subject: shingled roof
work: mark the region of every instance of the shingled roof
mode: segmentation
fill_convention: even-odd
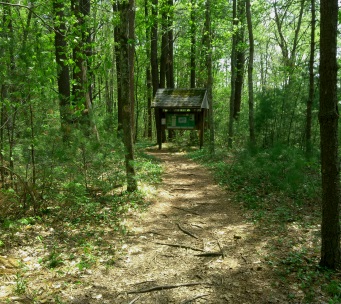
[[[153,108],[178,109],[209,109],[207,98],[206,89],[198,88],[192,89],[158,89],[155,96],[154,100],[151,106]]]

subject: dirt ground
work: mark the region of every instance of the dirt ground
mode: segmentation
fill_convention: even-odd
[[[132,212],[124,222],[128,234],[123,239],[117,239],[123,249],[111,268],[100,264],[75,274],[71,269],[62,275],[57,272],[42,271],[39,278],[32,279],[32,290],[41,284],[41,295],[53,289],[62,289],[59,297],[40,297],[36,302],[29,298],[12,297],[10,302],[4,301],[0,303],[55,303],[88,304],[106,303],[121,304],[161,304],[210,303],[215,304],[232,303],[236,304],[259,303],[289,303],[288,298],[289,293],[296,293],[296,304],[300,296],[300,290],[290,290],[276,279],[275,268],[266,260],[270,253],[270,240],[274,237],[268,229],[264,234],[252,222],[247,221],[242,209],[232,201],[232,195],[215,183],[212,174],[202,166],[188,159],[181,152],[172,152],[166,149],[162,150],[151,149],[147,152],[159,159],[164,169],[162,183],[149,190],[151,203],[144,212]],[[39,253],[28,244],[23,260],[39,268],[37,260]],[[0,289],[0,293],[6,294],[6,289]]]
[[[125,244],[127,251],[110,271],[96,272],[88,277],[89,289],[75,290],[70,299],[70,303],[143,303],[148,304],[179,303],[287,303],[287,291],[274,281],[273,271],[264,260],[267,249],[267,239],[255,232],[252,224],[245,221],[240,209],[232,203],[228,193],[215,184],[212,175],[203,167],[186,158],[180,153],[170,153],[166,150],[158,151],[152,150],[148,152],[163,162],[164,171],[162,184],[157,187],[152,199],[153,203],[146,212],[132,216],[126,224],[129,232]]]

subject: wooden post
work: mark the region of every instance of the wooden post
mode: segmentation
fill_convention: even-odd
[[[205,119],[205,109],[202,109],[201,111],[200,120],[200,124],[199,137],[200,149],[201,149],[203,145],[204,135]]]
[[[155,117],[156,125],[157,139],[157,143],[159,147],[159,150],[161,150],[162,146],[162,129],[161,120],[162,114],[161,116],[162,110],[163,109],[155,108]]]

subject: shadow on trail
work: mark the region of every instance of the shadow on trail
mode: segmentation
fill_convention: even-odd
[[[210,303],[215,304],[226,303],[298,303],[302,300],[294,286],[290,286],[290,282],[280,282],[275,269],[269,260],[270,249],[273,237],[270,230],[264,233],[243,218],[241,208],[231,201],[229,194],[214,183],[211,173],[206,169],[174,151],[149,149],[148,153],[160,160],[164,167],[163,182],[157,189],[156,198],[145,213],[131,224],[131,232],[127,237],[127,245],[129,249],[126,256],[116,263],[114,268],[103,274],[108,280],[107,289],[98,291],[99,286],[94,284],[92,288],[72,303],[144,303],[148,304],[177,303]],[[100,301],[90,297],[97,291],[102,295]],[[290,294],[296,294],[296,298],[292,302],[288,300]],[[192,286],[179,286],[190,283],[199,283]]]
[[[137,302],[146,303],[288,303],[288,296],[291,292],[289,286],[277,281],[274,273],[275,269],[267,262],[269,241],[271,236],[262,235],[252,224],[245,222],[238,207],[230,201],[228,193],[214,184],[213,178],[207,170],[177,153],[172,153],[168,150],[150,150],[149,153],[162,161],[165,171],[162,185],[158,189],[158,204],[150,209],[152,216],[144,219],[142,225],[149,228],[138,236],[143,239],[136,242],[136,238],[132,239],[130,245],[134,247],[140,247],[137,254],[141,254],[152,245],[153,249],[153,260],[146,269],[142,266],[135,271],[138,275],[129,289],[135,291],[151,288],[155,286],[162,286],[192,282],[203,283],[192,287],[185,287],[141,293]],[[117,303],[127,303],[137,298],[137,294],[130,294]],[[199,256],[206,253],[208,256]]]

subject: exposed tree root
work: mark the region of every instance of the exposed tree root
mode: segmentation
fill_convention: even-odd
[[[145,293],[162,290],[172,289],[182,287],[186,287],[200,285],[205,283],[203,282],[194,282],[190,283],[186,283],[170,285],[162,285],[144,289],[135,291],[128,291],[127,294]]]
[[[167,246],[180,248],[189,249],[195,251],[205,252],[204,250],[197,248],[185,245],[179,244],[163,243],[156,242],[156,244]]]
[[[197,236],[187,230],[186,230],[179,225],[181,224],[177,224],[178,228],[183,232],[188,235],[196,239],[199,239]]]

